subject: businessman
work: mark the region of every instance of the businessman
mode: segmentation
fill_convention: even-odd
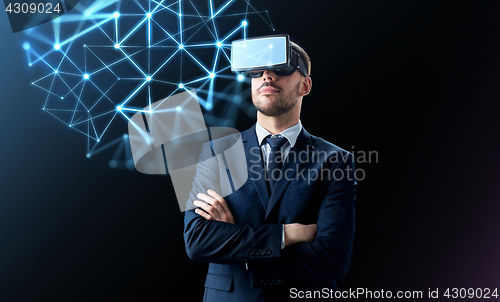
[[[300,114],[303,97],[309,94],[312,87],[310,58],[298,44],[286,40],[287,66],[267,64],[256,69],[257,64],[250,64],[244,73],[251,78],[252,101],[257,111],[257,122],[253,127],[241,133],[248,169],[248,180],[241,188],[223,198],[221,185],[212,180],[225,171],[227,163],[220,161],[205,161],[217,152],[217,142],[203,146],[190,197],[194,209],[186,211],[184,237],[187,254],[191,259],[210,263],[206,280],[204,301],[297,301],[311,297],[335,302],[334,292],[337,288],[335,281],[342,278],[350,267],[354,230],[354,202],[356,198],[354,174],[354,159],[352,154],[318,137],[309,134],[301,124]],[[316,110],[323,110],[325,100],[310,100],[317,103]]]

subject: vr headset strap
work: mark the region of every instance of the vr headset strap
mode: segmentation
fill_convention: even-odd
[[[300,58],[300,55],[296,52],[293,49],[291,52],[291,61],[292,65],[298,68],[301,73],[305,76],[308,76],[307,68],[304,63]]]

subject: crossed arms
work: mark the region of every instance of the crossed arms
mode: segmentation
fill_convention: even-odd
[[[310,282],[340,279],[345,275],[349,267],[354,233],[354,221],[355,181],[347,176],[342,179],[331,181],[325,190],[325,194],[320,206],[316,224],[305,225],[297,223],[285,224],[285,248],[281,249],[283,225],[279,223],[262,224],[258,225],[237,224],[225,200],[215,190],[207,190],[207,193],[198,193],[194,205],[198,208],[185,212],[185,229],[184,234],[187,254],[191,259],[213,263],[248,263],[252,286],[259,286],[257,280],[266,279],[280,279],[286,281],[306,281]],[[335,168],[343,171],[344,175],[355,170],[352,155],[348,152]],[[266,252],[259,255],[248,252],[257,247]]]

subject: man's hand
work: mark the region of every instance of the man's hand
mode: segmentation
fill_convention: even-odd
[[[207,191],[208,194],[198,193],[197,197],[203,201],[198,200],[194,201],[194,205],[198,207],[194,212],[203,217],[208,220],[213,220],[225,222],[235,224],[233,216],[228,207],[226,202],[219,194],[212,190]]]
[[[306,242],[314,240],[317,234],[317,225],[313,224],[305,225],[297,223],[290,224],[285,224],[284,229],[285,227],[285,247],[292,244]]]

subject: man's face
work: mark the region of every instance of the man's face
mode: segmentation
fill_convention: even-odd
[[[298,101],[301,96],[300,93],[302,78],[299,71],[297,69],[292,75],[286,76],[277,76],[273,71],[265,70],[262,77],[256,78],[252,78],[251,88],[252,92],[252,101],[257,110],[266,116],[279,116],[289,112],[296,107]]]

